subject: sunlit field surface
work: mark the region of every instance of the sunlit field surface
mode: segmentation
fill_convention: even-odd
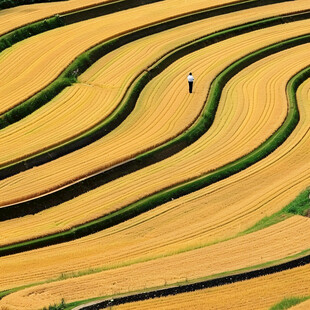
[[[209,9],[240,5],[241,1],[164,0],[78,21],[25,38],[0,52],[0,113],[3,120],[11,109],[19,106],[51,85],[75,59],[90,49],[117,37],[137,31],[145,32],[154,23],[168,24],[168,29],[124,42],[78,72],[76,78],[43,105],[0,131],[0,172],[24,161],[23,169],[0,179],[0,209],[12,219],[0,221],[0,310],[42,309],[64,301],[66,310],[95,298],[113,298],[209,280],[279,265],[310,255],[310,201],[309,197],[310,175],[310,73],[305,69],[309,66],[310,16],[300,14],[310,9],[310,3],[304,0],[286,1],[258,6],[251,0],[249,8],[224,9],[211,16],[172,27],[170,20]],[[113,306],[114,309],[267,309],[291,298],[301,298],[292,309],[308,309],[310,292],[309,269],[306,265],[249,280],[171,296]],[[19,27],[59,14],[74,12],[110,1],[70,0],[18,6],[0,11],[0,34],[15,31]],[[14,204],[27,202],[35,207],[43,196],[51,200],[46,210],[19,217],[14,214]],[[86,190],[89,178],[118,166],[124,167],[124,173]],[[138,94],[133,107],[121,121],[116,113],[133,94]],[[181,53],[184,47],[210,35],[216,37],[207,44]],[[241,33],[226,34],[229,28],[256,21],[255,26],[248,27]],[[291,18],[269,24],[265,27],[263,21],[284,14],[292,14]],[[70,200],[61,190],[72,184],[85,184],[75,188]],[[193,94],[188,93],[187,76],[191,71],[195,79]],[[97,137],[81,147],[76,141],[82,136]],[[110,122],[115,124],[103,134],[98,134],[100,126]],[[157,64],[166,59],[170,54],[173,60],[158,71]],[[157,147],[167,146],[165,158],[156,155]],[[55,159],[52,152],[57,148],[66,154]],[[139,165],[125,168],[135,158],[140,158]],[[45,163],[37,159],[42,154],[50,154]],[[106,226],[94,226],[105,218],[109,219]],[[215,110],[209,110],[214,100],[218,100]],[[220,78],[227,75],[225,83],[217,84]],[[140,87],[143,76],[148,76],[144,86]],[[34,164],[33,169],[26,163],[31,159]],[[201,121],[210,122],[204,129]],[[242,168],[234,169],[240,163],[245,163]],[[195,130],[201,132],[193,140]],[[183,138],[191,142],[183,145]],[[119,214],[120,221],[112,217]]]

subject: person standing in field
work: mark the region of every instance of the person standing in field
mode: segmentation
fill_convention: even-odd
[[[188,78],[187,76],[189,87],[189,93],[192,93],[193,88],[193,84],[194,78],[192,74],[193,73],[189,73]]]

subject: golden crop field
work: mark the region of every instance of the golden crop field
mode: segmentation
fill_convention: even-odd
[[[163,3],[155,3],[151,5],[136,8],[126,11],[84,21],[80,23],[54,29],[20,42],[13,47],[5,50],[0,56],[0,75],[2,79],[3,86],[0,94],[0,99],[2,103],[0,111],[1,114],[25,100],[53,81],[73,59],[87,49],[105,40],[113,38],[117,35],[146,25],[182,14],[189,13],[192,9],[193,3],[199,9],[208,8],[213,1],[208,1],[196,0],[190,4],[183,0],[183,5],[179,5],[177,0],[167,0]],[[228,3],[232,1],[222,0],[218,4]],[[128,24],[132,25],[128,30]],[[25,83],[28,79],[31,83]],[[61,54],[61,58],[56,56]]]
[[[0,35],[7,33],[24,25],[52,16],[56,14],[73,11],[95,5],[103,4],[111,1],[109,0],[70,0],[66,1],[46,3],[42,3],[32,4],[31,7],[23,5],[15,7],[1,11],[0,30]]]
[[[136,201],[161,189],[211,171],[251,151],[261,143],[281,125],[287,109],[285,86],[289,76],[298,71],[306,65],[307,61],[306,55],[308,51],[307,45],[303,45],[294,49],[294,53],[287,51],[268,57],[252,65],[242,72],[244,76],[233,78],[227,87],[231,92],[223,93],[218,112],[214,125],[203,137],[186,149],[167,159],[104,185],[83,195],[30,217],[15,219],[3,224],[0,230],[2,244],[25,240],[38,236],[63,230],[109,213]],[[240,87],[234,86],[239,81],[247,81],[248,93],[251,98],[251,90],[260,87],[275,87],[271,82],[267,83],[266,77],[271,74],[270,78],[278,77],[279,81],[276,85],[283,90],[276,93],[278,97],[268,97],[268,91],[261,93],[267,96],[261,99],[266,105],[257,105],[246,96],[243,101],[237,93],[245,87],[244,83],[240,83]],[[206,51],[202,49],[194,60],[189,56],[189,65],[186,61],[187,57],[182,58],[181,63],[186,67],[190,67],[192,61],[198,62],[197,67],[205,68],[199,61],[199,56],[203,61],[209,61],[205,56]],[[290,66],[283,67],[283,71],[278,69],[282,53],[284,59],[291,57]],[[172,73],[176,66],[178,79],[184,74],[183,66],[177,62],[171,66]],[[157,97],[151,91],[151,96],[145,97],[143,93],[140,98],[146,102]],[[233,38],[233,43],[229,40],[222,42],[236,47],[238,54],[241,45],[237,45]],[[298,22],[295,26],[293,32],[300,34],[303,25]],[[245,46],[251,49],[251,37],[245,41]],[[151,81],[150,85],[154,90],[153,82],[161,83],[159,77]],[[257,34],[252,44],[257,47],[259,34]],[[226,113],[227,105],[235,107],[230,113]],[[201,85],[208,85],[208,73]],[[88,208],[87,214],[80,211],[84,209],[86,200]],[[201,90],[198,94],[198,100],[204,101]],[[271,36],[267,35],[267,44],[273,41]],[[228,55],[226,64],[231,62],[231,54]],[[257,68],[260,68],[260,78],[256,76]],[[309,22],[305,22],[305,31],[308,30]],[[218,62],[224,61],[216,55]],[[208,152],[210,146],[215,152]],[[277,40],[282,30],[280,26]],[[244,130],[234,130],[245,126]],[[271,29],[267,29],[267,34],[271,33]],[[289,35],[288,29],[283,35]],[[224,141],[233,141],[231,145]],[[262,82],[258,87],[257,80]],[[265,38],[263,29],[261,36]],[[260,118],[262,122],[260,126],[258,122]],[[203,71],[200,78],[204,78]],[[227,157],[220,155],[227,153]],[[250,110],[251,114],[244,112]],[[26,226],[21,226],[21,221]],[[170,85],[173,82],[166,82]],[[236,55],[236,60],[240,57]]]
[[[194,38],[198,38],[206,34],[205,27],[211,32],[224,28],[222,18],[216,17],[209,20],[194,23],[196,25],[188,25],[146,38],[125,46],[107,55],[80,77],[80,83],[74,85],[66,90],[38,112],[4,130],[0,135],[0,142],[6,144],[9,148],[0,153],[0,165],[5,165],[46,149],[72,138],[96,124],[112,111],[121,99],[132,80],[145,68],[160,56],[173,48],[193,38],[192,32],[194,32]],[[250,22],[260,17],[266,17],[263,7],[252,11],[247,17]],[[224,22],[226,27],[233,26],[240,18],[241,12],[236,12],[232,18]],[[273,11],[269,12],[267,16],[287,12],[287,8],[275,6]],[[163,137],[158,141],[152,137],[152,144],[146,144],[147,140],[143,139],[143,147],[148,148],[162,140],[166,141],[169,137]],[[141,62],[137,62],[143,53],[147,53],[150,41],[154,47],[148,58],[144,58]],[[126,61],[136,63],[138,67],[132,67],[130,71],[124,71],[122,66],[126,66]],[[176,128],[180,133],[189,124],[180,119],[182,128]],[[48,134],[51,126],[56,123],[58,124],[52,135]],[[196,112],[185,110],[189,121],[193,121],[189,114]],[[135,143],[134,148],[135,153],[140,149]],[[96,163],[96,168],[91,167],[91,171],[101,168]],[[127,121],[125,127],[127,132],[130,125]],[[145,118],[139,115],[139,120],[144,122]],[[300,3],[300,9],[305,7],[304,3]],[[109,66],[101,65],[109,61]],[[177,132],[171,132],[171,136],[175,136]],[[127,146],[126,153],[128,158],[129,150]],[[94,89],[88,85],[100,87]],[[24,52],[25,46],[19,48]],[[116,61],[110,62],[111,59],[118,59]],[[93,103],[90,108],[88,101]],[[117,162],[124,159],[123,155]],[[137,49],[141,53],[135,53]],[[58,30],[64,32],[63,28]],[[136,136],[135,132],[131,133]]]
[[[15,177],[0,182],[0,191],[1,189],[5,190],[5,196],[0,192],[0,201],[1,205],[5,205],[28,198],[30,198],[57,188],[64,184],[67,184],[91,173],[105,168],[118,163],[123,159],[129,159],[127,146],[121,155],[122,157],[117,160],[114,158],[117,153],[116,152],[115,147],[122,147],[123,144],[117,143],[114,142],[113,153],[108,146],[106,150],[101,147],[103,142],[106,146],[106,141],[113,137],[118,132],[110,134],[97,142],[76,152],[47,164],[42,167],[36,168],[30,174],[27,172],[21,173]],[[25,153],[24,147],[21,149],[13,148],[14,153],[8,157],[6,156],[7,152],[4,153],[4,157],[2,163],[8,162],[13,156],[19,158],[22,156],[21,152]],[[25,134],[24,132],[18,139],[24,139],[23,144],[27,148],[31,148],[33,143],[39,143],[40,139],[35,139],[30,143],[31,136],[27,138],[24,138]],[[33,128],[29,128],[27,125],[33,122],[37,119],[34,112],[33,116],[28,117],[29,121],[25,120],[27,122],[26,127],[30,132],[34,130]],[[160,142],[152,139],[150,143],[146,145],[146,141],[141,142],[144,147],[149,148],[153,145]],[[127,132],[130,125],[128,122],[129,120],[124,122],[123,126],[120,126],[118,130],[124,130]],[[280,11],[277,5],[275,8],[275,13],[270,13],[271,15],[286,12],[282,9]],[[239,40],[237,39],[230,41],[234,46],[237,54],[238,51],[238,47],[235,42]],[[301,28],[300,30],[298,26],[295,27],[296,32],[292,36],[303,33]],[[12,129],[8,128],[4,130],[4,137],[5,133],[7,129],[12,137],[12,132],[17,125],[13,125]],[[307,8],[304,2],[300,2],[299,10]],[[34,173],[40,176],[37,180],[33,180],[31,175]],[[222,67],[217,68],[214,62],[213,70],[218,73]],[[208,81],[201,81],[201,83],[207,83],[212,79],[212,75],[207,75]],[[17,193],[17,188],[23,188],[26,193],[26,197],[23,192]],[[252,13],[250,21],[256,18],[256,10]],[[200,100],[205,100],[205,93],[200,93]],[[165,83],[177,83],[177,81],[171,80],[172,78]],[[57,135],[50,138],[55,143]],[[201,31],[198,35],[207,34],[202,27],[204,32]],[[134,145],[138,151],[139,149],[136,140]],[[240,19],[240,13],[233,22],[235,23],[238,18]],[[211,56],[212,49],[216,49],[216,47],[211,46],[210,54]],[[28,154],[34,151],[31,149],[27,149]],[[157,81],[161,81],[159,78],[153,81],[154,85]],[[262,9],[260,17],[263,17],[264,12]],[[307,31],[306,20],[305,25],[304,31]],[[289,28],[294,26],[291,25],[285,25]],[[270,37],[269,43],[274,42]],[[49,126],[50,125],[45,125],[47,131]],[[279,27],[279,32],[281,32],[282,27]],[[274,39],[276,42],[277,38],[275,34]],[[126,144],[131,139],[126,139]],[[170,93],[174,91],[174,89],[170,89]],[[133,132],[134,138],[137,132]],[[33,181],[29,183],[29,177]],[[156,99],[152,99],[152,106],[154,101]],[[148,92],[148,96],[153,95]],[[66,131],[62,135],[67,135]],[[229,62],[229,58],[227,58],[227,63]],[[143,117],[141,121],[145,121]],[[64,129],[61,125],[60,129]],[[61,176],[57,174],[61,172]],[[10,184],[9,188],[6,184]],[[249,35],[250,40],[251,40],[251,35]],[[62,118],[62,115],[57,116]],[[20,130],[15,133],[20,133]],[[283,37],[286,35],[282,33]],[[41,123],[40,129],[43,125]],[[89,156],[90,153],[94,155]],[[223,44],[227,44],[225,41]],[[210,61],[214,61],[211,58]],[[158,87],[155,84],[154,87]],[[104,162],[110,160],[106,163]],[[64,172],[64,167],[66,168]],[[218,28],[213,29],[217,30]],[[166,128],[161,129],[165,130]]]
[[[8,213],[10,219],[0,219],[0,310],[40,310],[64,299],[66,306],[57,309],[75,309],[73,305],[84,304],[91,298],[111,298],[203,281],[260,269],[309,256],[310,208],[309,184],[310,178],[309,153],[310,83],[309,74],[310,16],[301,12],[310,10],[309,2],[304,0],[289,1],[275,0],[273,4],[244,9],[239,8],[240,1],[209,1],[163,0],[72,23],[31,36],[0,52],[0,112],[6,113],[49,85],[80,55],[89,49],[124,34],[135,32],[148,34],[120,44],[92,64],[76,80],[31,114],[0,130],[0,171],[25,160],[23,171],[0,179],[0,217]],[[309,263],[304,266],[254,279],[204,290],[112,307],[118,309],[246,309],[267,309],[285,298],[310,296]],[[29,23],[60,13],[79,10],[105,1],[70,1],[34,4],[1,10],[0,15],[0,34]],[[116,124],[111,130],[86,146],[70,141],[88,132],[97,135],[97,125],[110,120]],[[228,4],[234,6],[225,13],[195,21],[194,14],[209,8],[219,9]],[[120,123],[114,113],[129,98],[136,95],[136,105]],[[18,217],[13,204],[22,202],[19,208],[35,208],[40,204],[40,212]],[[65,150],[69,141],[77,148],[54,160],[52,148],[59,147]],[[33,157],[34,168],[28,167],[27,159],[42,152],[50,152],[48,162],[41,163]],[[115,167],[127,167],[121,177],[111,177],[103,172]],[[157,21],[169,28],[154,34],[146,32]],[[172,26],[174,18],[183,18],[186,13],[194,19],[179,26]],[[193,94],[189,94],[186,77],[192,71],[195,78]],[[167,158],[163,159],[156,152],[156,146],[167,145]],[[257,23],[237,28],[231,33],[226,29],[250,22]],[[152,64],[168,60],[162,70]],[[291,17],[280,20],[277,15],[294,13]],[[209,44],[197,40],[209,35]],[[309,303],[305,302],[295,308],[306,309]],[[193,139],[194,129],[204,131]],[[217,99],[216,111],[210,110]],[[190,140],[182,146],[182,137]],[[202,129],[202,122],[210,122]],[[169,152],[180,145],[178,151]]]
[[[135,252],[128,247],[123,253],[112,249],[105,243],[101,233],[95,238],[89,239],[84,243],[83,258],[79,254],[81,250],[81,244],[74,242],[67,246],[54,246],[17,256],[12,259],[1,258],[2,269],[6,276],[1,278],[0,286],[2,290],[26,284],[58,278],[62,273],[71,272],[93,268],[100,268],[104,270],[88,275],[66,280],[59,280],[53,283],[40,285],[8,296],[3,299],[4,303],[11,303],[14,299],[23,300],[28,304],[35,294],[38,298],[33,304],[42,299],[42,306],[46,302],[40,292],[53,296],[59,301],[62,297],[69,301],[75,300],[77,295],[84,299],[99,296],[103,296],[143,289],[149,282],[151,287],[173,284],[177,282],[188,281],[220,274],[225,272],[232,273],[237,270],[263,264],[267,262],[274,261],[293,255],[309,249],[307,234],[310,230],[309,219],[297,216],[270,227],[251,234],[213,245],[190,251],[150,260],[142,251],[135,248]],[[147,260],[138,263],[139,258]],[[101,253],[105,253],[103,266],[103,257]],[[25,263],[29,267],[24,270]],[[247,250],[251,244],[251,251]],[[95,246],[98,251],[93,251]],[[28,301],[25,296],[30,296]],[[36,273],[32,274],[35,268]],[[242,258],[239,253],[243,253]],[[22,298],[18,297],[23,294]]]

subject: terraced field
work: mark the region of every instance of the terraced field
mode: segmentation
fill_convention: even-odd
[[[306,235],[309,234],[309,219],[296,216],[266,229],[238,238],[210,246],[162,258],[153,259],[145,262],[124,261],[124,257],[116,257],[108,259],[106,266],[102,266],[102,256],[88,255],[88,263],[95,268],[109,269],[105,271],[97,271],[92,274],[76,278],[35,286],[10,295],[4,299],[7,304],[22,307],[41,307],[50,300],[45,296],[53,296],[53,300],[58,301],[63,297],[70,302],[79,298],[84,299],[91,297],[111,295],[128,291],[143,290],[145,283],[150,283],[150,287],[158,287],[162,285],[169,285],[179,282],[199,279],[254,266],[262,265],[271,261],[277,261],[285,257],[298,254],[309,249]],[[44,281],[55,278],[65,270],[73,272],[72,268],[78,265],[81,271],[86,267],[81,257],[72,258],[68,256],[60,270],[58,264],[50,258],[51,251],[47,250],[40,253],[40,257],[46,261],[36,268],[37,272],[34,278],[30,270],[23,273],[23,279],[32,283],[36,280]],[[10,277],[1,279],[1,285],[8,285],[11,281],[16,286],[20,285],[19,278],[20,274],[17,265],[19,260],[15,260],[15,267],[9,268],[8,264],[3,268]],[[247,253],[249,244],[252,244],[253,251]],[[240,253],[245,253],[241,259]],[[89,283],[95,283],[90,288]],[[129,265],[122,266],[125,262]],[[294,238],[290,237],[294,233]],[[116,266],[112,267],[113,262]]]
[[[112,306],[118,309],[178,309],[182,308],[209,309],[267,309],[285,298],[310,296],[308,268],[310,221],[309,111],[310,89],[309,47],[310,6],[308,1],[227,1],[194,1],[172,0],[124,3],[97,1],[70,1],[34,4],[1,10],[0,29],[4,34],[32,22],[60,13],[51,23],[10,43],[0,54],[1,99],[0,162],[0,309],[40,309],[65,301],[64,309],[98,309]],[[188,94],[186,77],[191,70],[195,78],[193,94]]]
[[[204,309],[267,309],[285,297],[289,286],[291,294],[297,294],[301,296],[309,294],[309,266],[304,266],[291,271],[284,271],[279,274],[261,277],[260,278],[224,286],[202,291],[198,291],[193,293],[181,294],[174,297],[168,297],[160,299],[156,299],[144,302],[136,303],[115,307],[115,309],[179,309],[180,304],[187,308]],[[274,293],[270,295],[270,290]]]
[[[232,132],[230,127],[219,136],[218,132],[213,133],[212,129],[194,144],[178,154],[168,159],[144,169],[131,174],[121,179],[116,180],[76,198],[48,210],[42,213],[39,213],[28,219],[32,222],[26,225],[32,234],[34,234],[37,226],[43,227],[46,232],[46,226],[52,227],[51,222],[54,222],[54,217],[58,217],[60,212],[62,220],[67,224],[63,227],[61,222],[57,222],[56,229],[70,228],[74,225],[80,224],[79,218],[82,217],[82,221],[89,220],[105,214],[114,210],[120,206],[128,204],[142,197],[146,194],[150,195],[157,190],[165,188],[174,184],[183,182],[189,179],[206,173],[216,168],[225,164],[225,159],[221,162],[217,153],[211,156],[203,152],[208,149],[206,146],[213,143],[213,136],[215,136],[215,141],[222,141],[223,137],[229,138],[227,132]],[[13,238],[14,226],[20,231],[20,220],[26,219],[17,219],[8,223],[9,227],[3,224],[3,230],[1,230],[1,235],[10,242],[11,240],[7,239],[6,232],[9,232]],[[267,131],[266,136],[270,135],[280,125],[283,120],[279,116],[279,123],[275,123],[272,113],[270,121],[263,119],[264,125]],[[300,46],[301,55],[296,48],[295,54],[289,53],[298,62],[301,58],[301,69],[306,61],[304,56],[307,52],[307,47]],[[284,105],[281,111],[281,105],[278,109],[270,103],[270,109],[273,109],[275,114],[278,116],[285,113],[288,108],[284,100]],[[258,111],[254,110],[251,115],[254,119],[253,123],[255,123],[256,118],[259,113],[271,113],[267,111],[260,111],[263,106],[256,106]],[[251,107],[240,105],[240,109],[236,113],[235,120],[244,121],[239,116],[240,111],[251,109]],[[78,203],[84,201],[86,198],[88,202],[88,211],[87,215],[83,214],[79,208],[84,208],[84,203]],[[235,149],[241,152],[241,149],[235,146],[239,146],[238,141],[246,139],[240,135],[231,149]],[[227,119],[221,117],[219,125],[215,122],[215,128],[219,128],[223,127],[223,123],[227,123]],[[156,98],[152,91],[152,96],[145,97],[141,94],[141,98],[145,98],[145,103]],[[24,227],[21,234],[28,239],[27,229]],[[262,77],[266,77],[266,71],[274,72],[267,66],[266,70],[262,72]],[[244,150],[245,154],[253,147],[249,142],[245,145],[249,148]],[[98,211],[94,210],[95,216],[91,218],[92,206],[99,209]],[[275,63],[276,58],[271,57],[270,61],[277,70]],[[123,191],[128,200],[124,197],[119,196],[119,190]],[[201,49],[201,57],[205,60],[205,51]],[[122,140],[116,144],[126,146],[125,141]],[[216,156],[217,159],[214,167],[211,160]],[[189,173],[185,171],[188,169],[190,160],[192,166]],[[297,23],[297,31],[299,32],[302,26],[301,24]],[[225,110],[225,105],[223,108],[219,107],[218,114]],[[254,70],[259,67],[262,68],[262,64],[256,63],[257,67],[252,69]],[[252,140],[259,144],[259,140],[254,136]],[[246,40],[244,46],[250,46],[249,41]],[[151,182],[147,181],[152,177],[157,181]],[[285,99],[285,86],[284,81],[283,96]],[[160,83],[160,80],[156,78],[152,81]],[[150,105],[158,107],[152,100]],[[175,110],[171,107],[171,113],[177,116],[174,112]],[[294,72],[296,69],[296,64],[291,68]],[[283,72],[279,71],[279,75],[283,78]],[[76,213],[76,221],[70,224],[74,218]],[[131,138],[132,142],[137,135],[137,133]],[[233,117],[234,114],[230,112],[229,117]],[[185,113],[185,117],[189,116],[185,109]],[[261,135],[263,130],[262,128],[258,134]],[[218,58],[219,61],[225,63],[222,59]],[[105,206],[102,213],[101,206]],[[46,212],[51,214],[45,217]],[[126,134],[125,139],[130,139]],[[309,26],[307,21],[305,27]],[[230,55],[228,61],[232,60]],[[237,152],[236,158],[240,156]],[[112,141],[119,141],[116,138]],[[231,42],[234,46],[236,42]],[[245,86],[241,84],[241,89]],[[250,103],[246,99],[245,103]],[[152,112],[152,117],[156,114]],[[249,132],[249,130],[244,130],[244,132]],[[227,97],[232,96],[228,93]],[[224,43],[230,43],[228,40]],[[203,99],[200,107],[203,105]],[[112,146],[107,148],[111,150]],[[191,155],[194,152],[196,156]],[[173,175],[171,170],[175,171]],[[123,185],[126,181],[126,187]],[[172,65],[171,69],[175,69]],[[255,40],[255,45],[258,43]],[[204,76],[202,71],[201,76]],[[142,128],[142,125],[137,128]],[[117,153],[114,150],[113,154]],[[41,235],[40,231],[37,233]],[[175,64],[179,67],[178,63]],[[258,35],[255,37],[258,39]],[[168,82],[170,85],[172,82]],[[154,88],[157,88],[155,84]],[[166,172],[163,170],[169,170]],[[237,49],[239,50],[240,46]]]

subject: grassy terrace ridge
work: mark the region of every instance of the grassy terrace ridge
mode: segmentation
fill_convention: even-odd
[[[289,297],[282,300],[282,301],[271,307],[270,308],[269,310],[283,310],[288,309],[305,301],[309,299],[310,297],[310,296],[304,296],[302,297]]]
[[[51,160],[77,149],[98,139],[124,119],[133,109],[140,93],[150,80],[162,72],[168,66],[181,57],[187,54],[215,43],[241,34],[276,25],[286,22],[292,22],[296,20],[305,19],[310,17],[310,11],[305,11],[298,14],[291,14],[274,17],[240,25],[219,31],[184,45],[175,49],[158,60],[146,71],[140,74],[130,87],[125,95],[123,100],[116,110],[100,124],[83,135],[73,140],[46,152],[42,153],[18,163],[0,169],[0,175],[8,176],[7,173],[15,173]],[[212,125],[215,115],[219,98],[216,87],[205,102],[203,112],[193,124],[183,133],[153,149],[152,149],[116,166],[94,174],[81,181],[75,183],[49,194],[26,201],[0,208],[0,221],[23,216],[27,214],[34,214],[38,212],[69,200],[75,197],[77,193],[82,194],[115,179],[164,159],[178,152],[191,144],[201,137],[208,129]],[[224,80],[228,80],[235,72],[229,71],[222,81],[214,81],[214,84],[220,85],[224,85]]]
[[[183,15],[176,18],[172,18],[165,21],[153,24],[114,38],[108,41],[101,43],[78,56],[54,81],[45,88],[27,100],[3,114],[0,118],[0,129],[8,126],[20,120],[26,116],[34,112],[52,99],[64,89],[77,81],[77,77],[103,56],[125,44],[153,34],[196,21],[219,15],[268,4],[282,2],[288,0],[246,0],[227,5],[217,7]],[[87,145],[102,137],[115,128],[130,114],[141,91],[148,81],[154,77],[168,65],[172,62],[174,57],[178,57],[187,52],[184,48],[175,50],[180,54],[175,54],[165,58],[165,62],[157,64],[153,64],[149,71],[143,73],[139,80],[129,87],[121,102],[113,113],[98,124],[77,136],[70,139],[48,149],[4,166],[0,167],[0,179],[14,175],[18,173],[60,157]],[[288,14],[280,16],[275,19],[271,18],[266,21],[266,26],[293,20],[308,18],[309,9],[299,14]],[[210,44],[216,40],[222,40],[230,36],[246,31],[241,24],[240,28],[234,28],[235,33],[228,31],[222,34],[224,38],[218,37],[210,37]],[[263,27],[263,25],[258,25],[251,23],[250,27]],[[56,19],[60,22],[65,21],[64,16]],[[197,47],[202,43],[196,42]]]
[[[264,158],[275,150],[287,139],[299,122],[299,113],[297,103],[296,92],[301,83],[310,77],[310,67],[307,67],[294,76],[287,84],[287,91],[289,103],[287,117],[280,128],[264,142],[250,153],[209,173],[169,187],[144,198],[121,209],[96,219],[77,226],[65,231],[26,241],[8,245],[0,248],[0,256],[3,256],[39,248],[46,246],[65,242],[86,236],[118,224],[157,207],[157,206],[198,190],[235,174],[249,167]],[[238,72],[256,61],[285,49],[288,49],[305,43],[310,42],[310,33],[279,42],[258,50],[238,60],[229,66],[216,77],[211,84],[208,99],[207,109],[202,114],[202,118],[197,122],[201,125],[194,129],[199,132],[205,130],[208,123],[215,111],[223,89],[228,80]],[[191,130],[183,134],[186,135],[192,135]]]
[[[22,5],[26,5],[38,3],[54,2],[65,1],[69,1],[67,0],[1,0],[0,3],[0,10],[1,10],[5,9]]]
[[[190,251],[215,244],[216,243],[206,244],[193,247],[180,249],[179,251],[156,256],[145,259],[136,259],[121,264],[117,264],[109,267],[100,267],[68,273],[62,273],[59,277],[48,279],[44,281],[33,283],[3,291],[0,292],[0,299],[10,294],[26,288],[37,286],[43,284],[61,281],[71,278],[75,278],[87,275],[98,273],[106,270],[110,270],[133,265],[134,264],[150,261]],[[303,191],[291,202],[276,214],[286,214],[285,218],[297,214],[304,215],[306,210],[310,210],[310,199],[308,198],[310,194],[310,188]],[[266,267],[290,261],[310,254],[310,247],[309,249],[288,257],[258,265],[232,271],[209,276],[199,280],[203,281],[234,274],[259,268]],[[217,243],[236,238],[242,235],[249,234],[255,231],[260,230],[284,220],[284,217],[277,217],[278,221],[273,221],[271,225],[268,221],[267,226],[254,224],[255,229],[249,229],[240,234],[235,235],[230,238],[216,242]],[[195,280],[176,283],[179,285],[199,282],[197,279]],[[74,306],[79,305],[81,301],[77,304],[73,302]],[[166,286],[160,288],[168,287]]]
[[[110,296],[108,297],[95,298],[91,299],[82,301],[73,302],[68,304],[65,303],[64,299],[62,299],[61,303],[57,305],[51,305],[47,308],[48,307],[44,307],[42,310],[70,310],[81,309],[89,310],[93,309],[88,307],[87,308],[87,304],[94,304],[94,307],[95,307],[96,304],[102,302],[98,300],[105,298],[108,302],[115,298],[120,297],[118,296]],[[273,306],[268,309],[270,310],[286,310],[307,300],[310,299],[310,296],[303,296],[301,297],[291,297],[285,298],[280,302]],[[102,307],[109,307],[113,305],[110,303],[105,306]],[[97,300],[97,303],[93,302]],[[99,308],[92,308],[94,309],[98,309]],[[84,304],[85,308],[83,306]]]

